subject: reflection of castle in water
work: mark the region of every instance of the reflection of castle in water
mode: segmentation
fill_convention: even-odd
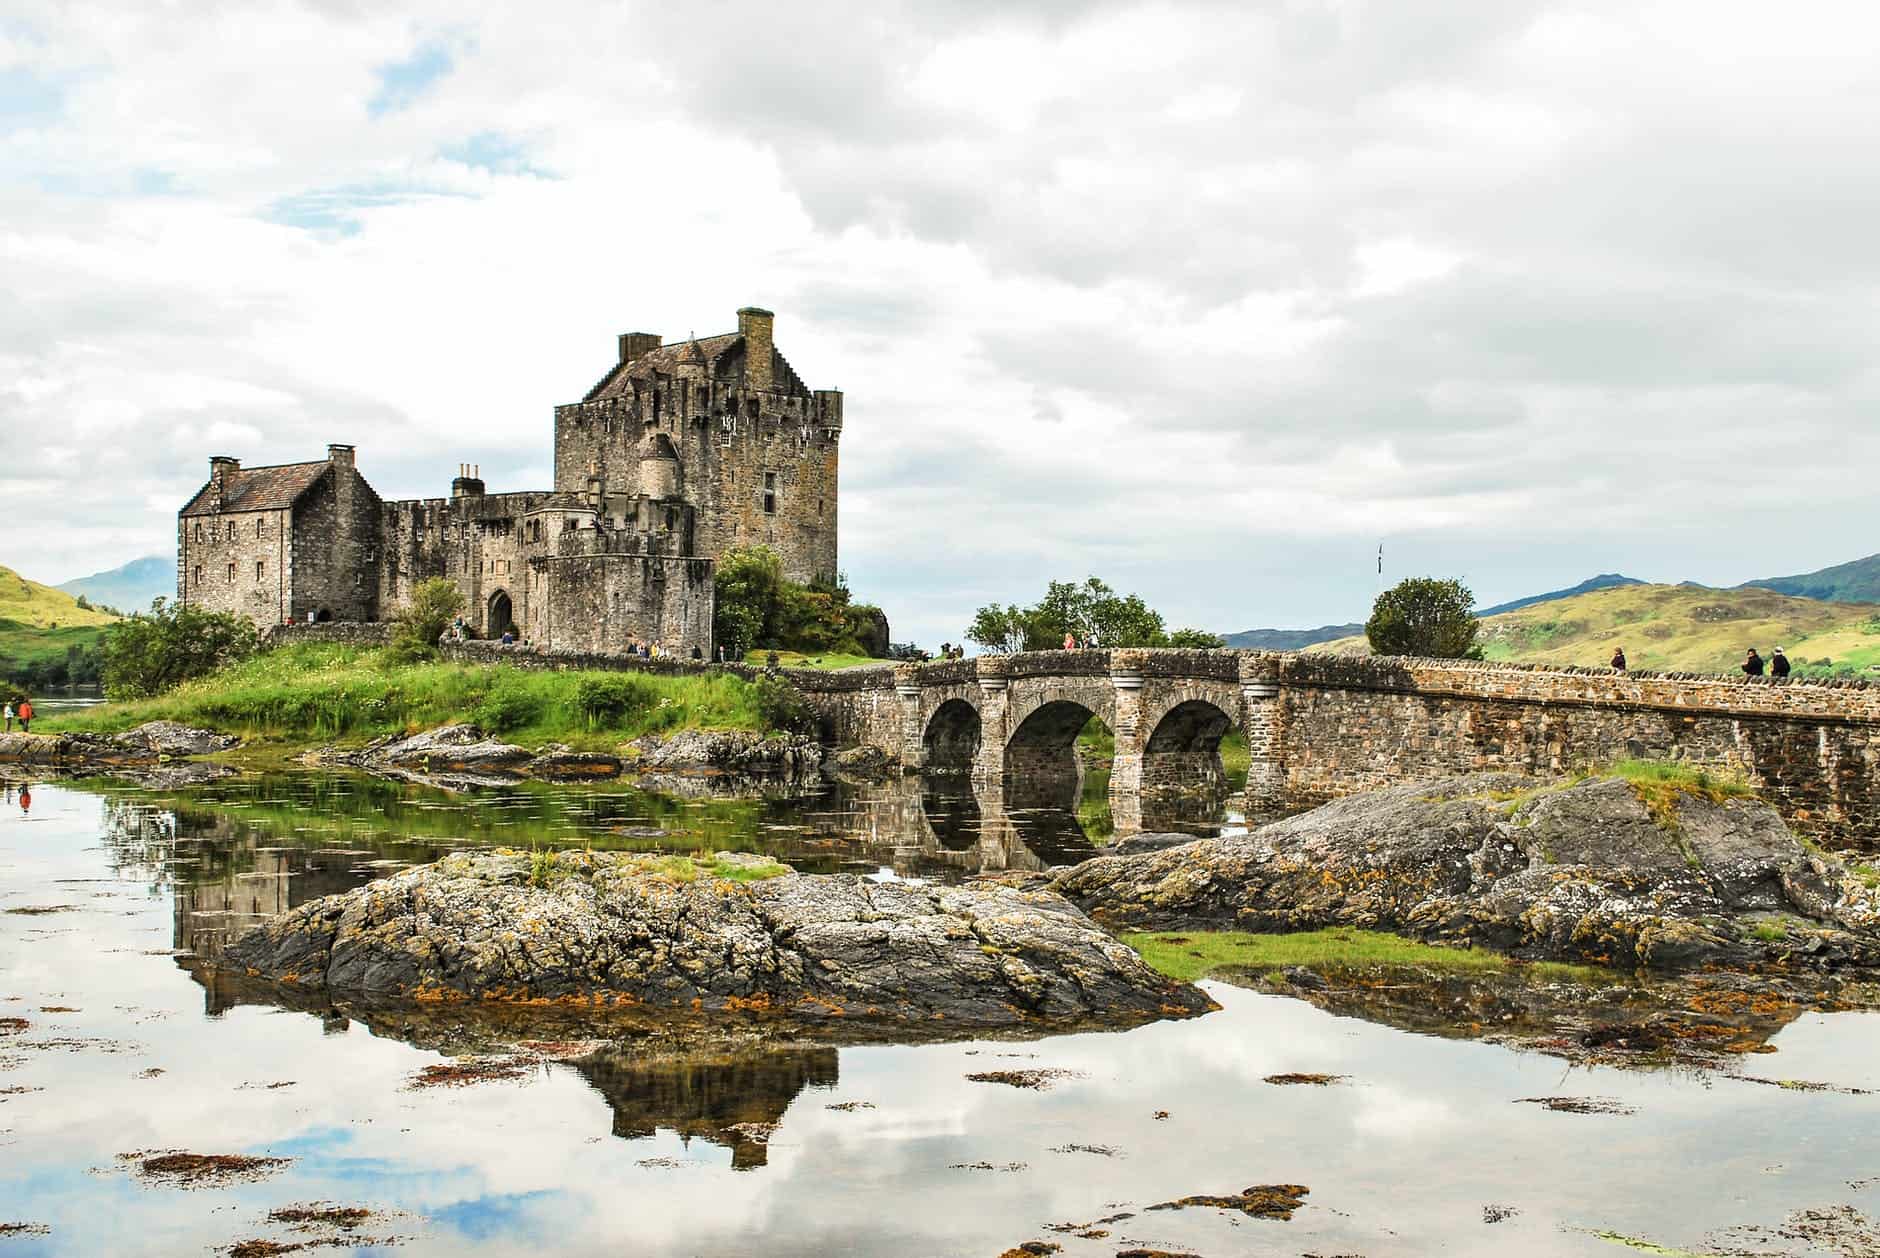
[[[752,1169],[767,1164],[766,1136],[804,1087],[832,1088],[838,1080],[838,1050],[827,1046],[756,1047],[647,1060],[634,1043],[616,1044],[574,1064],[576,1068],[606,1100],[614,1114],[612,1134],[625,1139],[649,1138],[662,1129],[672,1130],[685,1140],[700,1139],[731,1149],[733,1169]]]

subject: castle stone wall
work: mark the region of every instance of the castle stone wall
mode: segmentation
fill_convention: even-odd
[[[287,593],[291,582],[291,513],[282,509],[178,518],[178,600],[207,610],[245,616],[263,629],[280,623],[288,613]]]
[[[292,551],[288,585],[289,613],[292,619],[329,618],[333,620],[364,621],[378,618],[378,518],[381,506],[378,496],[349,464],[336,464],[330,473],[304,494],[293,510]]]

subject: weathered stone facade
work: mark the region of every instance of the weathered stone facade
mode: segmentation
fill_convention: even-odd
[[[425,579],[448,577],[464,594],[473,631],[493,639],[508,630],[549,650],[620,651],[637,639],[682,657],[713,655],[714,561],[732,547],[764,543],[778,550],[789,577],[807,583],[837,576],[838,447],[842,424],[842,394],[808,390],[773,344],[773,315],[748,307],[738,312],[738,332],[667,345],[645,332],[621,335],[618,360],[580,402],[555,408],[555,489],[491,494],[474,468],[460,468],[449,498],[382,502],[354,466],[351,446],[332,446],[327,461],[244,471],[233,459],[211,459],[211,480],[178,515],[178,600],[248,616],[264,627],[288,622],[374,621],[391,618]]]

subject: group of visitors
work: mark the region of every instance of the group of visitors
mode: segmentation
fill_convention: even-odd
[[[939,650],[938,660],[949,661],[965,658],[965,649],[963,645],[948,643],[943,643]]]
[[[1791,664],[1779,646],[1774,649],[1771,657],[1767,662],[1767,674],[1780,678],[1789,676],[1791,672]],[[1765,661],[1752,646],[1747,651],[1745,659],[1740,668],[1747,677],[1760,677],[1765,675]]]
[[[17,708],[9,700],[0,711],[3,715],[5,732],[12,732],[14,720],[18,720],[21,732],[29,733],[34,711],[30,698],[22,698]]]
[[[1753,646],[1747,650],[1746,656],[1740,667],[1746,677],[1761,677],[1766,674],[1778,678],[1786,678],[1792,673],[1791,663],[1778,645],[1767,662]],[[1616,671],[1626,671],[1628,665],[1623,645],[1616,647],[1609,665]]]

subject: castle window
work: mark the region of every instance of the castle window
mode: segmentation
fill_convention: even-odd
[[[824,499],[819,498],[817,502],[817,513],[819,518],[824,515],[824,511],[825,503]]]
[[[231,583],[236,579],[236,565],[232,562],[227,565],[226,576],[227,581]]]
[[[754,419],[759,418],[759,401],[755,398],[747,400],[746,409],[746,413],[749,418]]]
[[[763,510],[766,515],[775,515],[777,507],[776,473],[767,471],[764,475]]]
[[[234,521],[230,519],[227,523],[226,537],[228,541],[233,542],[236,537],[236,525]]]
[[[195,525],[195,541],[201,544],[204,540],[204,530],[201,521],[197,521]]]
[[[258,516],[255,522],[255,535],[258,539],[263,537],[264,533],[264,519]]]
[[[265,573],[265,560],[257,560],[255,564],[255,581],[260,582],[264,579]]]
[[[202,567],[198,565],[194,568],[192,585],[199,588],[203,582]]]

